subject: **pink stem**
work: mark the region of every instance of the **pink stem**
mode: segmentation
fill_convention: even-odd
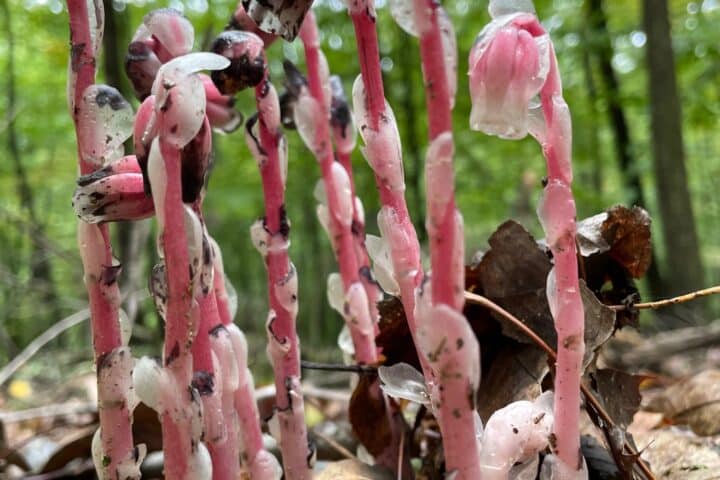
[[[329,229],[345,292],[347,297],[352,285],[360,283],[358,258],[355,252],[355,241],[352,229],[351,221],[345,224],[341,221],[342,211],[340,196],[350,192],[341,192],[332,169],[334,160],[329,124],[329,112],[325,97],[323,83],[326,79],[321,78],[319,39],[314,13],[310,11],[306,16],[299,35],[304,43],[310,93],[319,106],[321,118],[316,119],[315,137],[315,145],[322,145],[321,150],[314,152],[319,163],[326,191],[329,213]],[[374,324],[367,309],[362,308],[357,310],[361,318],[356,318],[348,324],[355,349],[355,358],[360,363],[371,364],[377,361],[377,353],[374,341],[374,335],[368,335],[367,327]],[[344,201],[354,202],[354,195]]]
[[[373,0],[358,0],[349,5],[349,12],[353,22],[363,83],[366,91],[367,109],[369,116],[368,128],[377,131],[385,108],[384,88],[379,59],[379,51]],[[414,267],[415,275],[402,275],[397,278],[400,289],[401,298],[409,327],[414,339],[416,339],[415,302],[415,289],[419,285],[423,275],[420,260],[420,250],[416,232],[411,220],[403,191],[390,188],[383,180],[380,172],[374,172],[381,204],[395,213],[399,227],[414,247],[400,251],[391,247],[391,256],[396,264],[401,256],[409,257]],[[423,356],[419,354],[424,373],[429,371]]]
[[[462,226],[455,204],[454,187],[451,102],[441,30],[438,19],[440,6],[435,0],[414,0],[415,15],[420,34],[420,46],[426,95],[430,142],[442,142],[443,148],[429,151],[426,168],[427,194],[427,226],[430,243],[432,281],[431,286],[432,304],[448,306],[458,312],[460,321],[466,321],[462,318],[464,281],[464,264],[462,242]],[[433,403],[439,410],[438,419],[443,438],[443,446],[447,472],[457,472],[457,480],[474,480],[480,478],[479,450],[475,430],[475,394],[471,391],[468,402],[468,388],[478,388],[466,375],[470,368],[454,359],[452,354],[441,353],[436,359],[430,359],[435,373],[434,382],[437,387],[433,391]],[[474,336],[456,339],[466,344],[461,348],[470,349],[469,343],[478,343]],[[437,165],[432,155],[442,153],[448,165]],[[444,374],[457,365],[462,373],[460,377]],[[429,169],[442,169],[437,178]],[[438,204],[437,192],[446,200]],[[468,358],[478,366],[479,358]]]
[[[377,305],[378,300],[382,298],[382,294],[378,285],[369,275],[370,269],[370,260],[365,243],[365,223],[358,210],[357,204],[353,202],[352,230],[354,243],[354,249],[358,264],[359,272],[369,272],[367,274],[359,276],[368,297],[368,304],[375,331],[375,337],[379,332],[378,322],[379,318],[379,313]],[[356,198],[356,191],[352,169],[351,152],[345,152],[338,150],[336,154],[337,160],[345,169],[350,180],[351,193],[352,199]]]
[[[265,257],[268,280],[268,292],[270,307],[275,316],[267,326],[273,337],[269,349],[273,349],[272,341],[280,343],[286,350],[273,365],[275,376],[277,414],[282,416],[280,423],[281,433],[280,445],[283,456],[286,477],[290,479],[311,479],[311,470],[308,462],[307,433],[302,414],[303,406],[301,391],[294,392],[290,389],[300,385],[299,344],[295,323],[295,313],[279,300],[276,287],[283,284],[285,279],[296,274],[292,269],[286,245],[282,248],[270,248]],[[268,120],[274,122],[276,118],[265,109],[274,109],[279,112],[277,98],[266,72],[266,77],[256,88],[256,100],[258,111],[259,133],[259,143],[266,156],[260,167],[265,205],[265,227],[271,242],[286,243],[289,232],[285,208],[285,188],[282,176],[279,154],[279,142],[282,135],[279,124],[267,124]],[[266,104],[272,92],[274,98],[272,106]]]
[[[546,138],[542,145],[547,164],[548,180],[540,210],[549,245],[554,257],[555,285],[554,291],[548,290],[549,300],[555,303],[554,316],[558,339],[556,373],[555,378],[554,431],[557,442],[557,456],[568,466],[576,470],[582,469],[582,458],[580,454],[580,385],[584,352],[584,309],[580,293],[577,261],[575,220],[576,216],[575,203],[572,193],[571,147],[569,111],[563,98],[557,61],[554,51],[551,47],[550,58],[551,62],[547,80],[540,94],[546,126]],[[551,237],[548,225],[561,225],[561,229]]]
[[[374,0],[357,0],[352,2],[348,2],[349,10],[354,27],[361,71],[367,94],[367,108],[370,120],[369,127],[377,131],[381,114],[385,109],[385,101],[384,88],[380,66],[380,59],[375,17]]]
[[[97,228],[103,240],[102,255],[103,275],[93,278],[86,274],[86,287],[88,292],[95,359],[98,375],[98,392],[105,390],[99,385],[102,359],[116,349],[121,347],[121,338],[118,314],[120,295],[116,275],[104,275],[113,271],[113,260],[109,234],[107,224],[90,228]],[[100,410],[99,415],[103,453],[103,476],[110,478],[118,477],[121,464],[134,457],[134,448],[132,430],[132,415],[128,408],[128,398],[119,403],[108,402]],[[94,84],[96,59],[93,51],[89,20],[88,2],[84,0],[68,0],[68,4],[71,44],[72,105],[76,106],[80,104],[85,89]],[[79,118],[79,110],[75,107],[71,113],[76,127],[76,138],[78,142],[78,156],[81,175],[92,173],[94,166],[82,158],[79,152],[91,150],[81,147],[80,142],[81,136],[78,130]],[[123,383],[128,382],[131,372],[127,370],[125,381],[117,379]],[[88,247],[81,242],[79,247],[82,251]],[[99,402],[103,403],[103,398],[99,398]],[[139,478],[139,473],[132,478]]]
[[[188,266],[190,264],[186,238],[182,197],[180,151],[160,138],[160,149],[166,172],[167,182],[163,206],[165,222],[161,240],[166,266],[168,289],[164,353],[165,365],[179,390],[186,391],[191,387],[193,371],[193,360],[191,352],[191,346],[198,327],[198,312],[192,297],[192,289]],[[190,422],[183,422],[172,409],[161,414],[165,466],[165,475],[169,478],[184,479],[188,472],[188,462],[192,453],[196,448]],[[185,395],[176,401],[189,412],[190,399]]]

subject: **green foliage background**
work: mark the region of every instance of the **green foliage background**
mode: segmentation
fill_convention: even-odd
[[[65,99],[68,44],[67,11],[59,0],[11,0],[9,6],[15,42],[16,111],[8,112],[7,96],[0,96],[0,272],[0,366],[55,321],[86,306],[80,261],[75,243],[76,220],[69,204],[77,171],[73,129]],[[509,143],[468,130],[470,103],[466,76],[468,52],[476,36],[488,20],[485,1],[459,0],[445,3],[456,27],[459,49],[459,86],[454,118],[457,147],[457,187],[460,207],[465,217],[468,254],[486,248],[486,237],[508,216],[520,220],[538,237],[542,236],[534,211],[545,167],[539,148],[532,140]],[[715,0],[692,2],[671,1],[674,46],[683,107],[685,142],[690,183],[708,286],[720,281],[720,166],[718,136],[720,49],[717,32],[720,4]],[[555,40],[568,102],[573,113],[575,185],[580,218],[627,201],[608,123],[607,101],[592,54],[599,41],[588,30],[581,0],[536,1],[538,12]],[[250,247],[249,226],[263,210],[258,171],[240,131],[228,136],[215,135],[215,163],[206,204],[209,229],[223,249],[226,271],[238,292],[240,310],[236,321],[256,339],[256,349],[262,350],[262,332],[266,314],[265,275],[260,256]],[[325,297],[325,279],[335,268],[329,245],[315,218],[313,188],[320,171],[294,131],[290,133],[290,168],[287,205],[292,224],[292,257],[300,273],[300,331],[308,358],[328,358],[342,321],[328,309]],[[426,140],[426,119],[417,43],[393,24],[384,1],[378,1],[378,19],[387,98],[394,108],[403,140],[410,209],[419,228],[423,210],[422,165]],[[651,214],[655,208],[649,132],[647,84],[640,6],[638,1],[605,1],[614,53],[613,64],[620,81],[621,101],[629,120],[634,152]],[[196,27],[196,48],[203,48],[226,25],[235,3],[223,0],[177,0],[167,3],[141,0],[112,3],[120,29],[118,40],[123,49],[145,12],[169,5],[183,9]],[[352,27],[341,0],[316,0],[324,48],[332,73],[342,76],[348,92],[359,70]],[[358,151],[354,157],[356,182],[367,213],[369,233],[377,233],[374,220],[378,204],[371,173]],[[14,122],[21,159],[32,191],[37,224],[29,220],[28,207],[18,194],[18,176],[7,147],[10,121]],[[135,342],[140,350],[157,352],[162,330],[148,300],[144,300]],[[302,46],[277,43],[270,49],[271,71],[276,83],[281,83],[283,56],[302,65]],[[86,326],[69,331],[57,341],[68,352],[89,358],[88,331]],[[2,19],[0,86],[7,92],[7,18]],[[52,269],[52,286],[33,277],[31,262],[49,262]],[[255,107],[250,92],[239,94],[237,106],[247,117]],[[135,252],[150,261],[154,248],[151,240],[143,251]],[[49,305],[45,292],[55,288],[58,300]],[[653,232],[656,237],[661,233],[656,221]],[[126,82],[119,87],[130,97]],[[593,99],[591,84],[598,90]]]

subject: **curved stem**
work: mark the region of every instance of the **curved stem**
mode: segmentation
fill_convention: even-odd
[[[296,331],[297,292],[289,292],[291,305],[278,297],[278,289],[287,287],[295,281],[297,274],[289,259],[288,250],[289,225],[285,209],[285,188],[279,154],[279,143],[282,136],[279,124],[273,124],[276,118],[271,111],[280,112],[277,95],[266,73],[265,79],[255,89],[259,128],[259,145],[263,158],[257,159],[260,167],[265,205],[264,227],[267,237],[268,248],[264,255],[268,278],[268,292],[271,314],[268,324],[269,350],[275,375],[277,413],[280,417],[280,442],[286,477],[290,479],[311,479],[307,434],[303,414],[304,409],[300,381],[299,343]]]
[[[128,392],[124,391],[120,402],[108,402],[101,394],[111,389],[102,384],[101,367],[104,358],[122,347],[118,313],[119,309],[120,293],[114,269],[111,244],[107,225],[79,225],[79,247],[84,264],[86,284],[89,298],[93,343],[98,379],[99,402],[104,405],[99,411],[101,442],[104,455],[102,477],[115,479],[123,465],[134,460],[134,450],[132,430],[132,415],[128,407]],[[91,30],[102,24],[102,3],[79,0],[68,0],[68,7],[71,45],[69,89],[71,113],[75,125],[78,148],[78,160],[81,174],[91,173],[95,168],[83,159],[81,153],[85,148],[80,144],[82,136],[79,130],[80,114],[78,106],[86,88],[94,84],[96,61]],[[131,371],[116,372],[117,377],[105,380],[129,385]],[[90,259],[92,246],[88,242],[89,238],[99,239],[95,252],[102,252],[100,258]],[[94,262],[99,262],[101,266],[101,275],[93,275],[90,271]],[[139,469],[135,472],[123,470],[125,476],[131,479],[140,479]],[[98,25],[90,25],[89,5],[96,9],[93,15]]]

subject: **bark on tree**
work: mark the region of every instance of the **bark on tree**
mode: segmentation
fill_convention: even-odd
[[[676,78],[667,0],[643,0],[643,22],[647,37],[646,51],[647,55],[653,161],[657,199],[663,235],[665,273],[671,275],[672,280],[667,286],[667,294],[676,294],[701,288],[703,284],[703,273],[698,240],[687,180],[684,153],[680,103]]]
[[[615,151],[624,184],[628,194],[627,200],[630,205],[636,205],[647,208],[644,191],[642,185],[637,161],[632,149],[633,143],[630,129],[621,100],[620,82],[612,65],[613,48],[608,30],[608,24],[603,0],[590,0],[586,5],[585,14],[591,38],[590,46],[590,53],[596,58],[607,104],[608,119],[613,133]],[[653,297],[659,297],[669,294],[663,283],[656,255],[653,251],[653,258],[646,277]],[[591,99],[594,103],[593,95],[595,89],[590,87]]]

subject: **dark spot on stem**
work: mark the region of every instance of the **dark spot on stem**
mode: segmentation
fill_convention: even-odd
[[[279,229],[278,233],[280,233],[285,240],[289,237],[290,229],[290,223],[288,219],[286,209],[284,204],[279,207]]]
[[[104,266],[103,267],[100,280],[104,285],[109,286],[117,282],[119,275],[122,270],[122,264],[116,264],[118,265]]]
[[[196,389],[200,396],[207,396],[212,394],[214,390],[214,373],[200,370],[193,373],[193,378],[191,384],[194,389]]]
[[[114,111],[118,111],[123,109],[130,108],[129,104],[117,89],[106,85],[98,85],[98,92],[95,98],[97,105],[101,107],[108,106]]]
[[[217,338],[221,332],[226,331],[227,331],[226,326],[221,323],[216,325],[209,330],[209,335],[213,336],[213,337]]]
[[[165,361],[165,365],[168,366],[179,357],[180,351],[179,343],[176,341],[168,356],[167,356]]]

